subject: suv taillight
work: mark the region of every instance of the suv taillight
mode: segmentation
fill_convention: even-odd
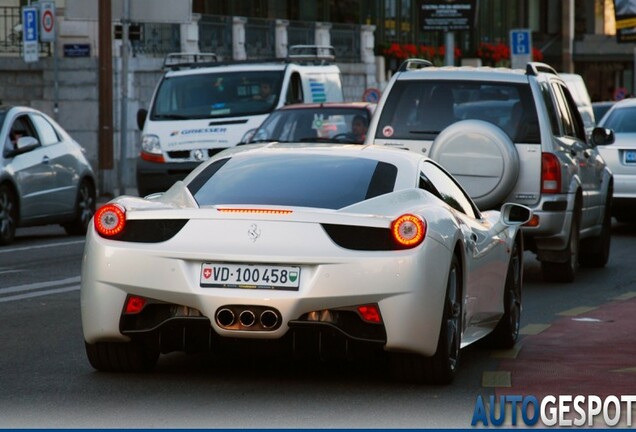
[[[542,165],[541,188],[541,193],[559,193],[561,190],[561,170],[560,163],[556,155],[549,153],[542,153]]]

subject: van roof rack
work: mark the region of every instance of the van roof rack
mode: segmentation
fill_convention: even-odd
[[[200,67],[211,63],[215,63],[218,61],[218,57],[216,53],[198,52],[199,53],[191,52],[175,52],[171,53],[168,53],[164,59],[163,68],[166,69],[175,69],[193,67]]]
[[[532,75],[537,76],[540,72],[546,73],[550,73],[555,75],[559,75],[554,68],[547,64],[539,62],[529,62],[526,66],[526,75]]]
[[[417,58],[409,58],[404,61],[399,67],[398,72],[417,70],[433,66],[433,63],[428,60]]]
[[[326,62],[331,62],[335,60],[335,47],[328,45],[293,45],[289,47],[287,57],[288,61],[297,62],[301,61],[325,63]]]
[[[216,53],[175,52],[167,54],[164,59],[163,70],[176,70],[242,64],[276,63],[280,64],[291,63],[322,65],[326,65],[335,60],[335,50],[333,46],[321,45],[294,45],[289,47],[287,58],[266,58],[242,60],[222,60],[220,61]]]

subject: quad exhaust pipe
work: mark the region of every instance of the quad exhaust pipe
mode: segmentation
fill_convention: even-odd
[[[279,327],[282,321],[282,316],[277,310],[260,306],[253,306],[234,305],[230,306],[224,306],[218,309],[215,315],[216,323],[222,328],[228,330],[272,331]]]

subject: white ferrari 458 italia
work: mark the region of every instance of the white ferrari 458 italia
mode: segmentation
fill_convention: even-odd
[[[486,337],[494,347],[513,347],[519,332],[523,262],[523,247],[520,226],[530,220],[532,212],[525,206],[507,203],[498,211],[480,212],[459,184],[436,162],[412,152],[376,146],[276,144],[237,148],[218,155],[200,166],[166,192],[144,198],[121,196],[98,209],[86,240],[81,279],[81,313],[87,356],[94,369],[105,371],[143,371],[154,367],[161,353],[206,351],[228,356],[242,350],[273,349],[279,355],[302,355],[318,358],[377,354],[389,356],[388,366],[398,379],[427,383],[449,383],[456,374],[461,348]]]

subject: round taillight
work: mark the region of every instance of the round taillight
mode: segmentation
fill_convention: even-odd
[[[393,237],[397,242],[399,244],[406,247],[414,247],[420,244],[424,239],[426,232],[426,225],[423,219],[417,215],[409,214],[404,214],[393,221],[391,227]]]
[[[106,204],[97,210],[94,217],[94,222],[95,228],[99,234],[105,237],[112,237],[122,232],[125,226],[126,222],[125,210],[120,205],[114,204]]]

